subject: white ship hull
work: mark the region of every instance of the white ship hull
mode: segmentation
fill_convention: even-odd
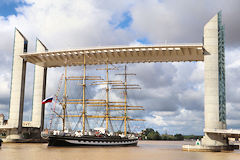
[[[48,146],[136,146],[138,142],[138,139],[136,138],[132,139],[128,138],[114,137],[96,137],[92,136],[86,137],[76,137],[58,136],[49,136],[48,139]]]

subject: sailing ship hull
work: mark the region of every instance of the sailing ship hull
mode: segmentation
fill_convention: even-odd
[[[115,138],[117,137],[98,137],[94,136],[84,137],[77,137],[59,136],[49,136],[48,139],[48,146],[136,146],[138,142],[138,139],[120,138],[122,137]]]

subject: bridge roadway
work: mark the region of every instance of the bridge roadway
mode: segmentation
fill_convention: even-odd
[[[85,54],[86,65],[99,65],[109,63],[109,64],[130,63],[139,63],[162,62],[199,61],[204,61],[204,54],[203,44],[199,43],[191,43],[189,44],[153,45],[149,46],[122,46],[94,48],[90,48],[74,50],[56,51],[45,52],[37,53],[25,53],[20,55],[25,61],[44,67],[61,67],[66,65],[69,66],[76,66],[83,65],[83,58]]]

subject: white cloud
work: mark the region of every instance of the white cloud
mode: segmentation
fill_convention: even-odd
[[[151,123],[155,124],[159,126],[167,126],[167,124],[163,119],[162,117],[158,115],[154,115],[154,118],[148,117],[146,117],[146,121],[149,123]]]
[[[192,72],[191,76],[190,77],[190,81],[194,83],[202,83],[204,80],[204,63],[202,62],[198,62],[195,66],[195,68]]]
[[[0,97],[2,97],[6,98],[6,95],[10,94],[9,93],[10,81],[9,83],[10,75],[9,73],[4,73],[0,75],[0,83],[1,81],[0,86],[1,90],[0,94]]]
[[[152,116],[150,117],[146,117],[146,121],[149,126],[155,125],[161,128],[160,132],[164,132],[164,130],[168,131],[173,134],[175,134],[179,132],[180,129],[182,134],[192,134],[190,133],[199,134],[202,132],[202,127],[204,122],[203,117],[203,113],[184,109],[181,109],[177,112],[152,112]]]
[[[232,121],[240,111],[239,98],[236,96],[240,94],[239,78],[240,48],[229,48],[240,42],[238,28],[240,24],[235,15],[239,15],[238,5],[239,1],[235,0],[230,3],[226,1],[194,1],[186,0],[180,2],[175,0],[164,1],[150,0],[123,0],[119,1],[103,0],[74,0],[70,1],[62,0],[43,0],[39,1],[35,0],[25,0],[31,6],[21,6],[17,8],[18,14],[5,17],[0,17],[0,34],[2,41],[0,41],[0,51],[1,55],[0,64],[2,70],[0,74],[0,96],[8,99],[10,91],[10,82],[14,28],[17,27],[26,36],[29,41],[29,52],[35,52],[35,36],[44,42],[50,50],[76,48],[94,46],[123,45],[140,45],[136,40],[145,37],[155,44],[162,43],[166,40],[169,42],[201,42],[202,38],[203,26],[221,7],[223,10],[224,22],[226,25],[226,43],[231,46],[227,47],[226,54],[226,64],[227,100],[231,107],[227,106],[229,121],[229,126],[236,123]],[[138,102],[146,106],[146,115],[149,125],[163,126],[172,130],[176,129],[182,132],[187,128],[194,124],[193,129],[194,132],[201,132],[203,124],[203,63],[162,63],[160,64],[139,64],[129,65],[130,72],[135,72],[138,76],[132,82],[142,84],[142,95],[134,95]],[[53,95],[57,89],[57,83],[62,72],[61,69],[48,69],[48,82],[47,95]],[[129,12],[132,17],[132,22],[130,26],[124,29],[114,27],[121,21],[125,12]],[[32,88],[27,85],[26,92],[27,104],[30,104],[31,98]],[[31,77],[33,70],[29,64],[27,84],[33,81]],[[0,101],[1,108],[7,108],[6,102]],[[29,108],[25,113],[30,113]],[[109,23],[114,21],[114,25]]]
[[[240,55],[239,53],[240,47],[236,48],[230,50],[227,50],[225,54],[226,54],[226,69],[228,70],[232,69],[236,69],[240,68]]]

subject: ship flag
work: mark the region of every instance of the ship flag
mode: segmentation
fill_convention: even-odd
[[[43,100],[42,103],[42,104],[51,103],[53,99],[53,96],[49,97]]]

